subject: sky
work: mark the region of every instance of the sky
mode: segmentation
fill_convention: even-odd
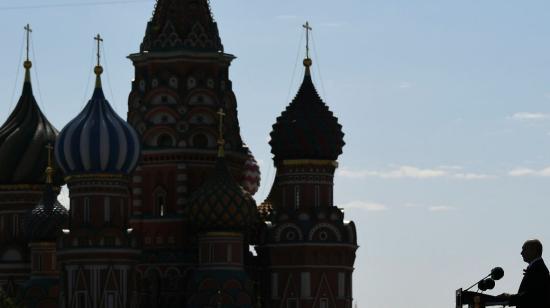
[[[515,292],[522,277],[521,245],[525,239],[538,238],[550,248],[550,100],[550,2],[543,0],[520,1],[478,0],[451,1],[447,0],[279,0],[275,1],[211,0],[226,52],[237,55],[230,72],[237,98],[242,135],[261,164],[262,186],[255,199],[260,203],[269,190],[274,173],[268,141],[272,123],[294,96],[303,76],[304,37],[302,25],[307,19],[313,27],[313,75],[318,91],[344,127],[346,144],[335,179],[335,202],[357,226],[359,246],[354,272],[354,296],[359,307],[376,308],[415,307],[431,308],[454,307],[454,290],[469,286],[498,265],[504,268],[505,276],[490,293]],[[93,37],[99,32],[104,38],[104,87],[109,101],[124,118],[133,70],[127,55],[137,51],[155,2],[151,1],[89,6],[84,4],[101,1],[0,0],[0,122],[4,121],[13,108],[21,91],[24,24],[32,24],[33,87],[41,108],[58,130],[79,113],[92,92],[94,51]],[[68,4],[72,6],[43,7],[52,4]]]

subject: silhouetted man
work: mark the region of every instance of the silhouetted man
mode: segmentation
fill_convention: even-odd
[[[504,293],[499,296],[509,301],[508,305],[520,308],[550,308],[550,274],[542,258],[542,252],[543,248],[541,242],[535,238],[527,241],[523,244],[521,254],[525,262],[529,264],[527,268],[524,271],[524,276],[520,285],[518,293],[512,295]]]

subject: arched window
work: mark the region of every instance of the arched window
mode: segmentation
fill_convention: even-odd
[[[196,148],[203,149],[207,148],[208,144],[208,138],[203,134],[199,134],[201,133],[197,134],[193,137],[193,146]]]
[[[157,146],[164,147],[172,147],[173,145],[173,140],[171,136],[167,134],[162,134],[157,137]]]

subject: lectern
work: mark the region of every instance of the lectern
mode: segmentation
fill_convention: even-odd
[[[499,297],[472,291],[463,291],[463,289],[458,289],[456,292],[456,308],[463,308],[464,305],[468,305],[468,308],[483,308],[489,306],[504,306],[508,304],[508,301],[505,301],[500,298]]]

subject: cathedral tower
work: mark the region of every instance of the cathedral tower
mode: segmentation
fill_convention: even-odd
[[[241,139],[237,111],[237,103],[229,76],[229,68],[235,56],[225,53],[209,4],[207,0],[158,0],[152,18],[147,25],[146,32],[139,52],[128,56],[135,68],[135,75],[129,97],[128,121],[138,132],[142,149],[140,162],[132,178],[132,210],[131,225],[139,235],[144,252],[142,257],[143,265],[139,267],[142,298],[151,307],[160,307],[167,304],[156,300],[163,297],[171,302],[182,300],[181,294],[176,287],[194,261],[193,254],[188,248],[194,235],[188,233],[183,214],[191,196],[204,182],[206,178],[214,169],[217,158],[217,111],[222,107],[227,115],[225,126],[225,164],[238,182],[245,181],[250,190],[257,190],[259,178],[254,161]]]
[[[261,206],[267,225],[263,244],[258,247],[259,255],[266,269],[262,283],[264,292],[263,297],[267,307],[351,307],[352,299],[351,283],[356,248],[356,232],[353,222],[345,222],[343,212],[333,204],[333,180],[338,158],[344,145],[342,127],[336,118],[319,96],[312,82],[311,73],[312,61],[309,57],[309,41],[308,54],[304,61],[305,71],[303,82],[295,98],[274,124],[270,142],[277,172],[272,189],[265,203]],[[305,24],[308,35],[311,28]]]
[[[14,296],[18,285],[30,277],[30,253],[27,240],[24,235],[23,222],[25,215],[36,206],[42,197],[45,186],[46,177],[44,171],[47,167],[48,155],[46,145],[54,143],[58,132],[43,114],[33,94],[30,75],[32,64],[29,58],[29,38],[31,30],[28,24],[25,28],[27,32],[27,58],[24,63],[25,75],[22,93],[16,106],[0,129],[0,285],[10,296]],[[59,187],[63,184],[62,175],[58,174],[53,179],[52,188],[55,194],[59,193]]]
[[[101,84],[101,76],[103,69],[99,64],[99,45],[102,40],[98,34],[98,64],[95,68],[96,78],[96,86],[92,97],[80,114],[66,125],[59,135],[55,148],[56,160],[65,172],[71,200],[69,224],[69,228],[61,239],[57,254],[62,273],[62,307],[73,308],[100,308],[105,307],[122,308],[131,307],[134,297],[134,268],[139,256],[139,250],[128,223],[129,211],[129,176],[136,166],[139,157],[140,147],[137,135],[133,128],[117,115],[105,98]]]

